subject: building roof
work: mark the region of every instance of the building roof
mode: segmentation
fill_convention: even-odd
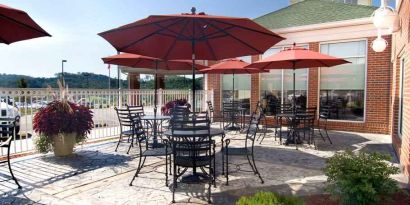
[[[372,6],[358,5],[347,4],[321,0],[306,0],[301,2],[293,4],[284,8],[267,14],[254,19],[254,21],[270,29],[275,29],[292,27],[309,25],[316,24],[339,21],[362,18],[369,17],[377,8]]]

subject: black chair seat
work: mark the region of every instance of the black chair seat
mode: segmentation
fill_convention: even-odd
[[[142,130],[134,131],[134,132],[131,130],[127,130],[125,131],[124,131],[120,134],[125,135],[133,135],[133,134],[137,135],[141,135],[145,132]]]
[[[194,160],[195,162],[196,167],[198,167],[209,166],[210,164],[211,159],[213,159],[213,156],[199,156],[194,159],[192,157],[188,156],[185,157],[181,156],[177,156],[179,157],[175,157],[175,165],[185,167],[194,167]]]
[[[242,147],[240,148],[228,147],[225,151],[226,153],[224,154],[233,155],[249,155],[252,153],[246,148]]]
[[[170,155],[172,154],[172,150],[170,149],[166,150],[165,148],[154,148],[156,149],[152,149],[146,150],[142,152],[142,156],[161,156]]]

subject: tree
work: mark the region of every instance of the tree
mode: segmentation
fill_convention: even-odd
[[[25,79],[26,78],[20,78],[17,82],[17,87],[20,88],[27,88],[28,87],[28,83],[27,82]]]

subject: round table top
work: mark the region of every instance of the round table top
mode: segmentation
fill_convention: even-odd
[[[205,134],[205,132],[204,130],[198,131],[186,130],[188,131],[175,131],[174,133],[178,135],[190,136],[190,135],[194,136],[202,134]],[[210,135],[212,136],[223,135],[225,133],[223,129],[215,128],[210,128]],[[170,130],[166,130],[163,134],[167,136],[172,136],[172,131]]]
[[[171,116],[158,115],[154,116],[156,115],[144,115],[146,116],[141,116],[141,119],[144,120],[167,120],[171,119]]]

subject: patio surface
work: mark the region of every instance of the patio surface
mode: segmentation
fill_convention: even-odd
[[[132,188],[128,185],[135,172],[138,161],[136,147],[129,155],[125,154],[129,144],[123,143],[115,153],[115,140],[102,143],[80,146],[76,150],[75,155],[65,158],[56,158],[52,154],[42,155],[34,155],[13,160],[12,166],[15,174],[22,186],[23,190],[18,190],[13,181],[1,182],[0,187],[0,204],[94,204],[98,205],[123,204],[170,204],[172,195],[171,189],[165,186],[165,177],[163,173],[165,166],[162,159],[148,158],[146,162],[150,166],[142,168],[142,173],[134,182]],[[217,188],[212,188],[212,201],[216,204],[234,204],[241,195],[249,195],[261,190],[267,190],[287,194],[307,195],[319,193],[323,193],[324,183],[326,179],[322,171],[326,158],[332,156],[334,152],[346,149],[376,151],[392,154],[393,152],[389,135],[384,135],[342,132],[329,132],[334,144],[332,145],[317,139],[319,149],[315,151],[312,146],[304,145],[297,151],[294,146],[279,145],[279,140],[275,141],[271,138],[266,138],[260,146],[257,141],[256,150],[256,164],[265,182],[261,184],[257,176],[246,172],[238,172],[238,169],[251,170],[245,157],[230,157],[230,162],[241,165],[236,167],[231,164],[230,185],[226,186],[224,176],[220,175],[221,169],[221,153],[217,154]],[[177,204],[205,204],[207,184],[189,185],[179,183],[176,195]],[[1,166],[0,171],[0,181],[8,176],[7,166]],[[238,141],[233,141],[232,145],[241,145]],[[244,137],[236,134],[227,137]],[[399,180],[404,176],[399,175],[394,177]],[[221,138],[215,138],[218,143]]]

